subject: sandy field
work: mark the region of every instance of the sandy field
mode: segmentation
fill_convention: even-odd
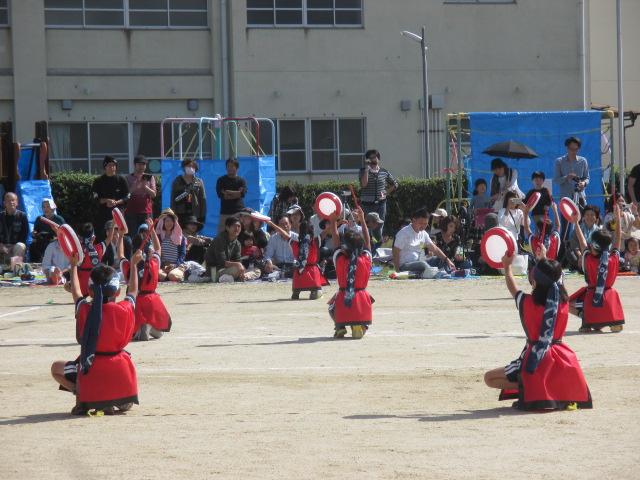
[[[0,288],[0,479],[205,479],[638,479],[640,464],[640,294],[640,277],[623,277],[615,284],[623,299],[627,322],[623,333],[578,334],[579,320],[573,316],[565,340],[579,357],[594,400],[594,410],[522,413],[497,400],[498,391],[484,386],[483,373],[518,357],[524,342],[517,312],[502,279],[462,280],[371,280],[369,290],[375,298],[373,326],[362,340],[332,338],[333,327],[326,310],[326,300],[337,290],[335,283],[325,289],[324,300],[290,300],[290,284],[164,285],[159,290],[172,314],[174,328],[161,339],[128,345],[138,372],[140,405],[125,413],[95,418],[72,416],[73,395],[59,391],[48,371],[53,360],[74,359],[80,351],[75,341],[72,298],[59,287]],[[566,281],[571,293],[584,283],[578,277]],[[518,283],[529,292],[525,278]]]

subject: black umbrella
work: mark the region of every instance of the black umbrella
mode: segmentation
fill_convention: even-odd
[[[521,158],[528,159],[540,157],[533,149],[522,143],[510,140],[497,143],[492,145],[483,151],[482,153],[493,156],[515,159],[519,159]]]

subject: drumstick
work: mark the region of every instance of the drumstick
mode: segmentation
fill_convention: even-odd
[[[548,216],[548,210],[545,211],[544,219],[541,232],[541,241],[544,245],[544,241],[546,226],[546,224]],[[534,254],[536,253],[534,252],[533,252]]]
[[[141,249],[145,247],[143,246],[146,245],[146,241],[147,242],[152,230],[154,229],[159,219],[160,218],[156,218],[152,226],[147,233],[141,245]]]
[[[356,197],[356,195],[354,189],[352,185],[350,185],[350,188],[352,196],[355,206],[356,210],[360,208],[359,207]]]

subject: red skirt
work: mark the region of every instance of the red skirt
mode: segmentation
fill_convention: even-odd
[[[89,409],[104,409],[111,406],[115,407],[132,402],[138,404],[138,391],[136,371],[129,354],[125,350],[113,355],[101,355],[97,353],[88,374],[83,375],[79,366],[77,385],[77,405],[82,408]]]
[[[157,330],[165,332],[169,332],[172,325],[171,317],[164,304],[161,298],[157,293],[139,294],[136,300],[135,317],[135,326],[134,331],[137,332],[144,323],[148,323],[152,327]]]
[[[624,313],[618,293],[614,288],[606,287],[603,296],[603,302],[601,307],[597,307],[593,305],[593,297],[595,293],[595,288],[585,286],[570,296],[570,301],[583,302],[583,326],[595,328],[616,325],[620,325],[625,324]]]
[[[330,284],[321,272],[319,268],[316,264],[311,265],[307,265],[300,274],[298,269],[294,267],[292,289],[301,291],[316,290],[322,287]]]

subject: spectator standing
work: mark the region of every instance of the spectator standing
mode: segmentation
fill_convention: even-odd
[[[238,175],[239,163],[236,158],[230,157],[226,162],[226,166],[227,174],[218,178],[216,186],[216,192],[221,201],[220,212],[220,216],[218,222],[218,233],[224,232],[226,225],[226,219],[235,215],[239,212],[244,209],[244,198],[247,193],[247,189],[246,180]]]
[[[380,153],[376,150],[368,150],[365,154],[365,166],[359,170],[359,180],[362,188],[360,204],[366,214],[374,212],[378,214],[381,220],[384,222],[386,215],[386,204],[387,196],[397,189],[398,184],[394,177],[386,169],[379,166],[380,158]],[[373,233],[375,238],[382,238],[384,223],[380,223]]]
[[[567,153],[563,156],[556,159],[554,167],[554,182],[560,186],[560,198],[568,197],[573,200],[578,200],[574,202],[580,206],[581,212],[586,203],[585,189],[589,182],[589,167],[586,158],[578,155],[581,145],[581,140],[576,137],[570,137],[565,140],[565,145]],[[561,238],[564,243],[568,241],[568,234],[571,227],[571,222],[567,222],[562,216]]]
[[[514,192],[519,199],[524,197],[523,192],[519,189],[517,180],[518,178],[518,171],[514,168],[510,168],[501,158],[494,158],[491,162],[491,170],[493,174],[490,187],[490,197],[493,204],[494,211],[497,212],[502,208],[505,194],[510,191]]]
[[[104,174],[94,180],[92,189],[94,199],[98,204],[98,211],[93,223],[97,241],[100,242],[105,239],[104,226],[106,222],[112,219],[112,212],[115,206],[123,210],[126,206],[130,196],[127,180],[121,175],[117,174],[117,161],[115,157],[108,155],[104,159],[103,164]]]
[[[4,271],[11,270],[11,257],[24,257],[26,253],[26,244],[29,231],[29,226],[26,213],[17,209],[18,205],[18,197],[14,192],[9,192],[4,195],[3,203],[5,211],[0,214],[0,267]]]
[[[176,177],[173,182],[171,192],[171,209],[178,217],[180,225],[183,226],[185,218],[191,215],[195,216],[200,223],[206,223],[207,206],[205,186],[202,180],[195,175],[199,168],[197,162],[192,159],[184,159],[182,163],[183,174]]]
[[[148,162],[147,158],[143,155],[137,155],[134,159],[134,172],[125,176],[128,186],[130,194],[130,198],[125,213],[125,218],[128,228],[128,233],[132,238],[136,233],[140,225],[145,223],[148,218],[152,218],[153,210],[152,200],[157,196],[156,181],[153,175],[145,173]]]
[[[271,219],[276,219],[281,217],[286,214],[291,207],[298,204],[297,191],[295,187],[287,185],[283,188],[281,192],[274,197],[271,203],[268,215]]]
[[[551,194],[548,188],[543,186],[546,177],[543,171],[536,171],[532,173],[532,182],[535,187],[528,191],[524,199],[525,205],[535,193],[539,193],[540,195],[539,201],[531,211],[531,215],[533,220],[533,224],[536,225],[539,220],[543,220],[546,212],[549,218],[551,216],[549,210],[550,207],[553,201]],[[558,230],[560,225],[555,225]]]

